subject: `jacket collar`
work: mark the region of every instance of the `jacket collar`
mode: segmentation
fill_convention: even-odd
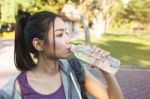
[[[71,97],[70,92],[71,94],[70,89],[70,81],[69,77],[70,79],[69,75],[70,77],[70,72],[71,70],[69,66],[68,61],[65,59],[60,59],[59,62],[60,66],[59,64],[61,71],[61,75],[64,88],[66,99],[71,99]]]
[[[58,61],[60,65],[59,65],[61,70],[68,75],[70,74],[71,70],[71,68],[69,64],[67,59],[59,59],[59,61]]]

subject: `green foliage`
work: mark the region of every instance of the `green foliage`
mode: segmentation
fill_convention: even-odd
[[[123,11],[119,13],[117,17],[116,22],[120,22],[120,24],[125,23],[129,23],[135,21],[133,22],[138,22],[142,24],[150,24],[150,19],[149,21],[150,17],[150,13],[149,15],[150,11],[150,0],[130,0],[130,1],[127,6],[124,6],[124,10],[121,10]]]
[[[58,13],[64,5],[68,0],[20,0],[20,2],[18,2],[18,5],[22,5],[21,6],[22,11],[30,11],[28,12],[33,13],[37,11],[44,10],[48,10],[55,13]],[[74,2],[75,4],[75,0],[71,0]],[[23,3],[26,2],[26,4]]]
[[[14,23],[15,21],[16,7],[16,0],[1,0],[0,7],[1,7],[1,11],[0,12],[1,12],[0,16],[1,14],[1,18],[0,22],[1,24],[8,23]]]
[[[0,3],[1,12],[0,10],[1,19],[1,23],[14,23],[15,21],[15,16],[17,16],[17,12],[19,8],[20,10],[24,11],[30,11],[28,12],[33,13],[37,11],[43,10],[47,10],[51,11],[55,13],[58,13],[64,5],[64,4],[68,2],[69,0],[14,0],[1,0]],[[90,0],[84,0],[83,3],[79,4],[83,7],[83,11],[85,11],[87,17],[90,18],[94,16],[97,16],[95,15],[94,14],[94,10],[97,9],[98,9],[100,13],[101,12],[103,8],[102,5],[104,1],[100,0],[93,0],[93,2],[90,2]],[[109,11],[106,13],[110,13],[105,16],[108,17],[113,14],[117,12],[118,11],[117,7],[119,7],[120,9],[118,2],[119,4],[120,0],[106,0],[110,3],[113,3],[113,5]],[[78,2],[75,0],[70,0],[75,6],[76,4],[78,7]],[[6,13],[9,12],[11,13]],[[4,4],[1,4],[2,3]]]
[[[33,13],[37,11],[43,10],[47,10],[51,11],[55,13],[58,13],[63,6],[67,1],[68,0],[0,0],[0,22],[1,24],[8,23],[15,23],[15,16],[16,16],[19,14],[17,13],[18,11],[19,8],[21,11],[27,11],[31,13]]]

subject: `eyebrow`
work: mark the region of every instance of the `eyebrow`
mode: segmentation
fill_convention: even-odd
[[[68,29],[66,28],[59,28],[61,29],[57,29],[53,32],[60,31],[64,31]]]

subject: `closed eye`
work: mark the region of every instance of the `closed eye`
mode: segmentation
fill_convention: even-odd
[[[62,29],[58,29],[54,32],[58,33],[57,36],[57,37],[61,37],[65,34],[66,35],[70,34],[67,32],[67,28],[66,30]]]
[[[57,37],[62,37],[63,35],[64,34],[61,34],[57,35]]]

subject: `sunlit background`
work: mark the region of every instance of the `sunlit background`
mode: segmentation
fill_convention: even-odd
[[[32,14],[37,11],[46,10],[51,11],[58,14],[64,21],[69,32],[69,36],[70,36],[74,44],[82,44],[91,45],[91,46],[95,45],[101,48],[110,52],[112,56],[117,58],[122,62],[120,69],[145,70],[149,70],[150,66],[150,0],[0,0],[0,79],[0,87],[9,79],[10,75],[16,74],[16,71],[13,60],[14,40],[14,32],[16,19],[20,16],[28,12]],[[149,99],[147,98],[138,98],[141,99]],[[141,89],[136,89],[137,92]],[[128,97],[127,99],[132,99]],[[150,85],[149,88],[150,90]]]

